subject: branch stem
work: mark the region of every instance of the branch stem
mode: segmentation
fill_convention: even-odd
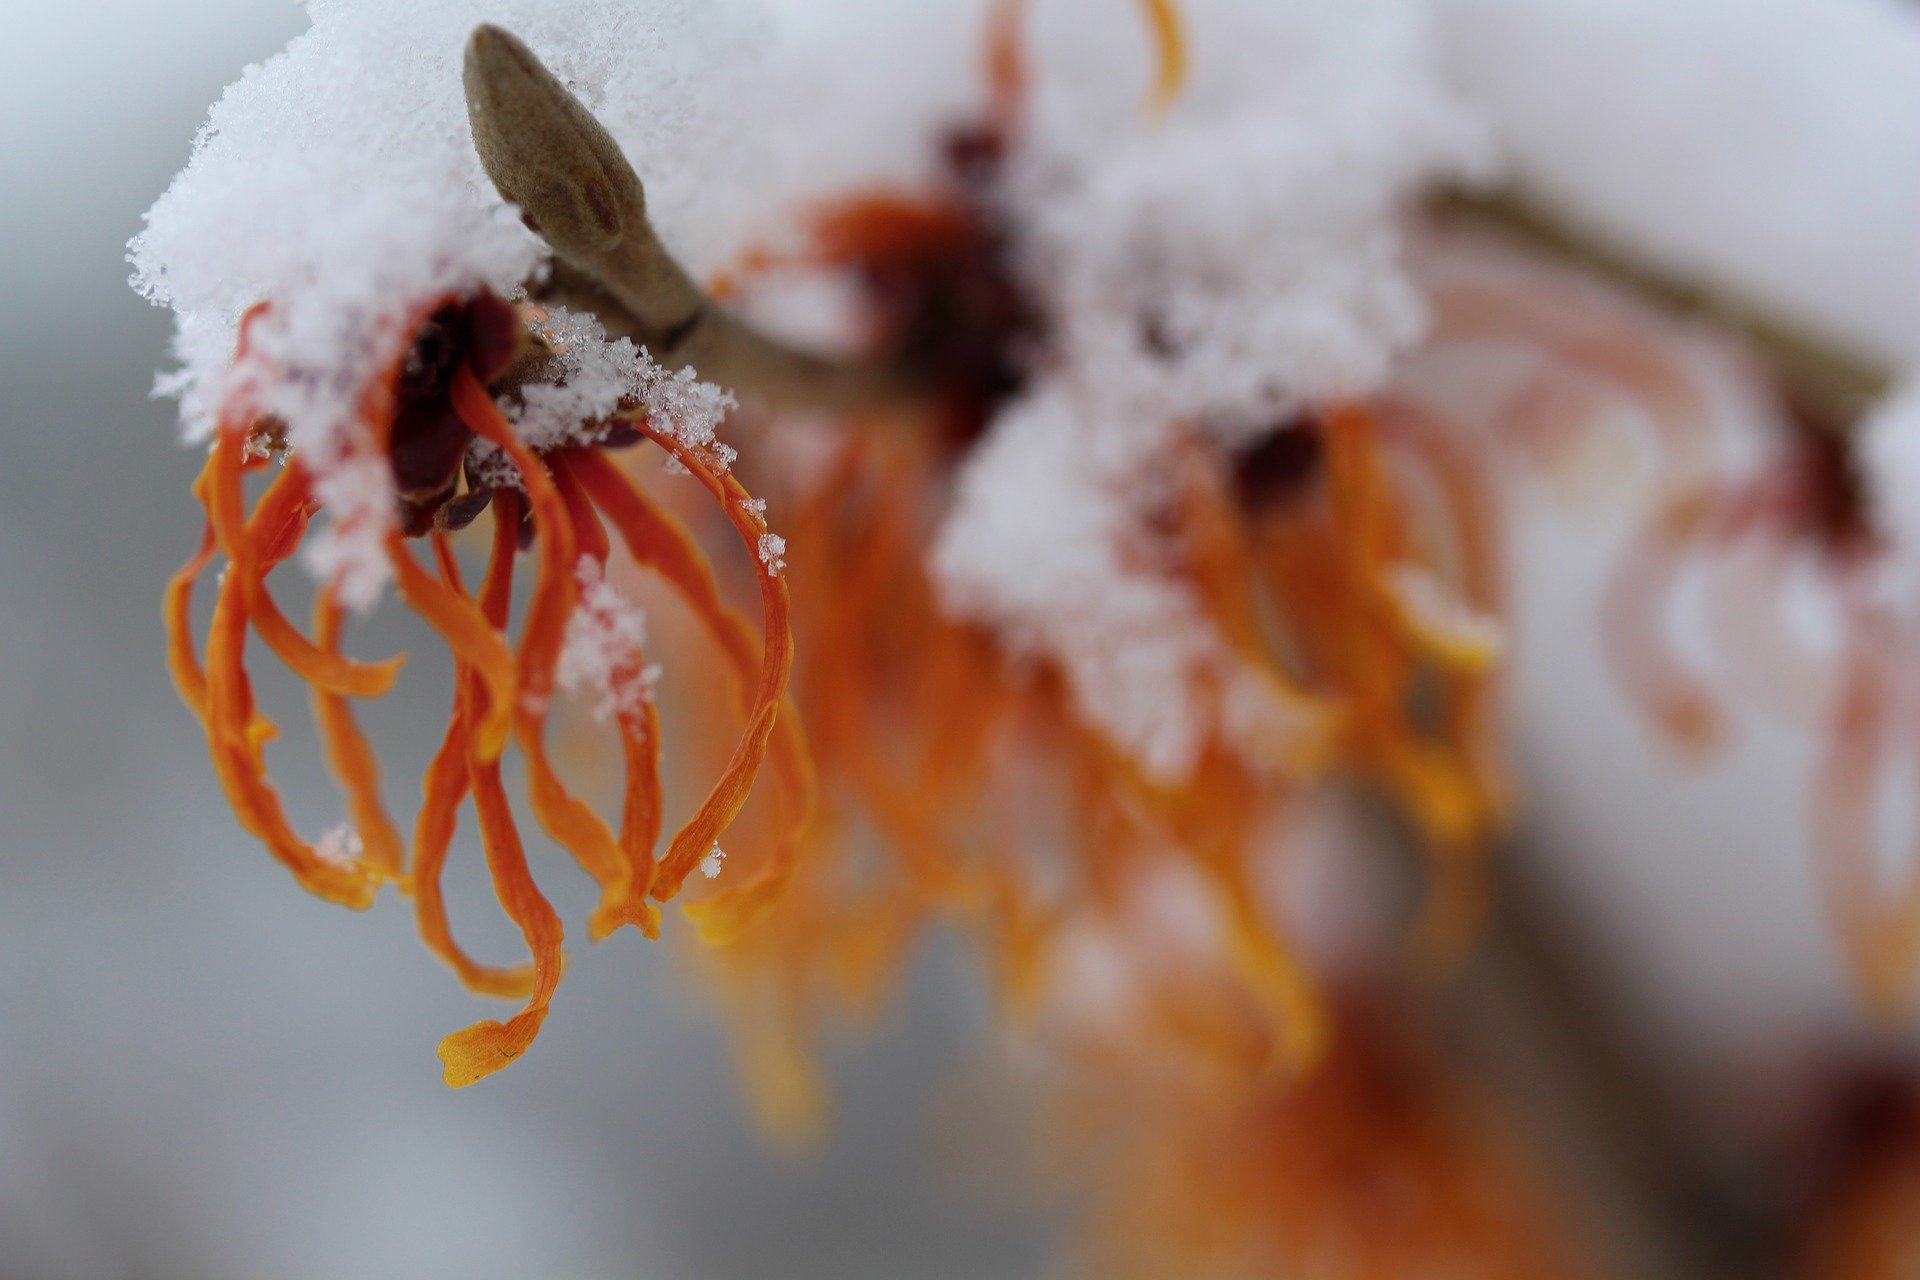
[[[1892,388],[1891,372],[1749,301],[1694,280],[1668,275],[1572,226],[1510,188],[1488,192],[1451,189],[1434,198],[1429,209],[1441,221],[1487,228],[1623,287],[1681,318],[1692,319],[1737,335],[1761,355],[1785,387],[1826,410],[1823,419],[1851,425]]]

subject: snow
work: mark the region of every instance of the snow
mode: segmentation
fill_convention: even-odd
[[[566,692],[596,695],[593,714],[598,721],[636,716],[651,699],[660,668],[640,663],[646,636],[645,614],[605,578],[603,565],[589,557],[581,557],[576,574],[580,587],[576,608],[569,618],[555,672],[556,683]]]
[[[314,848],[315,855],[322,861],[338,866],[354,866],[364,853],[364,845],[357,831],[347,824],[343,823],[331,827],[323,833]]]
[[[1140,14],[1109,0],[1052,0],[1029,10],[1033,108],[1003,192],[1019,271],[1048,321],[1028,401],[1008,407],[960,481],[961,499],[935,553],[944,596],[961,613],[998,624],[1011,645],[1060,662],[1085,712],[1159,774],[1186,770],[1220,717],[1198,701],[1207,673],[1236,680],[1226,648],[1141,534],[1170,450],[1194,430],[1231,447],[1249,441],[1308,402],[1367,393],[1422,331],[1422,306],[1401,264],[1397,216],[1432,179],[1484,171],[1487,140],[1439,79],[1426,10],[1417,0],[1185,0],[1192,76],[1168,111],[1147,114],[1152,52]],[[641,0],[428,0],[400,7],[368,0],[314,0],[311,30],[229,89],[133,248],[136,286],[177,312],[179,372],[166,378],[194,435],[236,384],[283,419],[333,521],[311,544],[309,562],[366,605],[383,585],[391,484],[354,417],[362,389],[408,340],[411,321],[439,296],[485,286],[509,297],[542,266],[542,247],[491,190],[471,145],[458,76],[465,37],[483,19],[513,29],[589,104],[640,170],[658,231],[698,274],[785,225],[803,198],[873,182],[911,183],[933,171],[941,129],[979,109],[981,5],[920,8],[860,0],[685,5]],[[556,312],[546,323],[566,374],[557,386],[530,386],[508,413],[525,441],[542,448],[579,439],[621,402],[638,402],[658,425],[725,468],[734,453],[714,436],[732,396],[602,335],[592,320]],[[229,369],[238,315],[264,298],[246,362]],[[483,478],[513,484],[512,468],[481,443],[472,458]],[[778,573],[785,543],[767,532],[759,558]],[[888,49],[847,76],[848,49]]]
[[[669,372],[626,338],[609,341],[601,324],[590,315],[576,315],[556,306],[535,329],[554,349],[557,365],[553,380],[528,383],[506,413],[519,439],[540,450],[593,442],[603,431],[606,419],[617,410],[633,406],[646,411],[650,424],[703,453],[724,470],[738,454],[716,437],[720,425],[737,404],[730,392],[697,378],[689,368]],[[522,487],[511,460],[493,443],[475,438],[469,449],[469,460],[481,482],[503,487]]]
[[[1406,201],[1437,176],[1485,172],[1488,140],[1443,85],[1423,6],[1403,0],[1298,0],[1283,4],[1201,0],[1183,2],[1194,58],[1189,82],[1164,118],[1142,118],[1142,76],[1129,78],[1116,45],[1140,36],[1099,0],[1037,5],[1033,132],[1021,149],[1011,202],[1022,233],[1023,267],[1049,313],[1058,372],[1107,417],[1197,421],[1243,441],[1309,402],[1364,393],[1384,380],[1392,356],[1420,337],[1422,314],[1416,292],[1399,266],[1395,218]]]
[[[642,378],[638,393],[641,404],[648,414],[652,425],[666,431],[687,447],[701,452],[723,472],[738,455],[733,448],[716,440],[718,425],[737,404],[731,393],[697,378],[691,368],[683,368],[671,374],[650,374]]]
[[[704,877],[710,880],[718,878],[727,855],[716,842],[707,854],[702,857],[699,863],[699,868]]]
[[[933,567],[949,610],[992,624],[1010,649],[1058,660],[1082,714],[1159,776],[1189,770],[1204,743],[1204,725],[1190,692],[1197,675],[1217,658],[1219,648],[1186,588],[1167,574],[1131,564],[1125,552],[1133,514],[1128,504],[1087,467],[1084,438],[1101,425],[1086,423],[1066,390],[1055,388],[1010,408],[965,466],[951,512],[934,550]]]

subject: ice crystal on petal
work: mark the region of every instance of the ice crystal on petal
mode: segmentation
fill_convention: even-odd
[[[768,533],[760,536],[757,547],[758,559],[770,574],[779,574],[785,567],[784,554],[786,550],[786,540],[778,535]]]
[[[650,362],[651,370],[636,390],[653,426],[669,433],[688,446],[699,449],[722,462],[722,471],[737,455],[734,450],[716,440],[716,432],[719,425],[736,406],[734,395],[710,383],[701,381],[690,367],[668,374]]]
[[[350,825],[343,823],[330,828],[322,834],[315,846],[315,854],[324,861],[337,866],[352,866],[360,859],[364,851],[363,840]]]
[[[570,692],[595,694],[594,717],[603,722],[617,715],[634,716],[650,698],[659,669],[639,662],[646,635],[645,614],[606,579],[600,563],[583,557],[576,572],[580,587],[577,604],[568,622],[555,674],[557,685]]]

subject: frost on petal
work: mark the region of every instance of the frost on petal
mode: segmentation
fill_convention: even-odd
[[[717,458],[723,471],[736,455],[732,449],[716,440],[715,433],[719,424],[736,405],[732,395],[711,383],[700,381],[691,369],[684,368],[670,375],[654,365],[655,371],[645,379],[639,389],[639,398],[653,424],[690,447],[702,450]]]
[[[315,854],[324,861],[337,866],[351,866],[358,862],[364,851],[362,839],[352,827],[343,823],[330,828],[322,834],[315,846]]]
[[[757,545],[757,555],[760,562],[770,574],[777,574],[783,571],[785,567],[784,555],[787,548],[786,540],[778,535],[768,533],[760,535]]]
[[[640,661],[646,634],[645,614],[606,579],[600,563],[583,557],[577,571],[580,590],[575,610],[569,619],[555,673],[556,684],[568,692],[597,695],[593,715],[601,721],[634,715],[650,700],[659,669]]]
[[[716,843],[700,861],[699,866],[702,875],[709,880],[717,879],[721,872],[725,860],[727,856],[724,850]]]
[[[509,416],[518,437],[537,450],[593,443],[603,434],[605,421],[618,410],[643,409],[653,426],[727,464],[737,455],[716,438],[720,425],[738,404],[732,394],[717,385],[700,380],[691,368],[669,371],[628,338],[609,340],[597,318],[555,307],[536,329],[554,353],[554,361],[546,379],[523,386]]]

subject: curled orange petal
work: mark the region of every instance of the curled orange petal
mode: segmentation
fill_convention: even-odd
[[[534,984],[523,1009],[505,1021],[487,1019],[444,1037],[438,1048],[446,1082],[450,1087],[463,1087],[488,1076],[521,1056],[537,1034],[564,969],[562,946],[564,930],[559,917],[532,879],[501,779],[497,757],[483,757],[476,748],[468,753],[469,780],[489,870],[501,905],[520,929],[533,957]],[[477,614],[491,627],[505,626],[511,591],[512,555],[495,555],[482,589]],[[471,694],[480,678],[476,671],[466,679]],[[474,603],[454,586],[447,587],[470,605]]]
[[[764,618],[761,651],[756,657],[750,629],[721,602],[711,574],[688,534],[657,508],[605,457],[583,452],[571,461],[583,487],[639,562],[662,574],[695,612],[745,682],[749,669],[758,668],[753,697],[746,709],[746,726],[723,773],[691,820],[676,834],[655,872],[652,893],[660,902],[670,900],[738,813],[773,742],[776,768],[786,795],[789,832],[802,821],[811,802],[812,780],[804,745],[790,717],[776,738],[775,732],[794,656],[785,579],[761,560],[762,527],[749,495],[732,476],[717,471],[696,451],[647,423],[637,422],[641,430],[679,461],[708,489],[758,565]],[[754,881],[736,888],[691,913],[708,917],[714,937],[728,935],[759,914],[785,884],[793,869],[793,842],[789,837]]]
[[[398,534],[389,535],[386,549],[400,594],[416,612],[440,633],[457,659],[474,669],[483,692],[475,730],[475,755],[484,760],[498,759],[511,727],[517,689],[513,656],[499,630],[489,624],[472,600],[423,571]]]
[[[397,658],[373,665],[349,660],[308,640],[280,611],[264,581],[264,569],[256,554],[257,542],[246,534],[241,516],[243,463],[247,434],[245,424],[231,420],[221,423],[212,454],[206,494],[209,521],[245,597],[252,625],[282,661],[309,683],[347,696],[376,697],[389,690],[402,662]],[[254,519],[272,523],[293,518],[296,512],[311,509],[306,477],[297,463],[281,469],[255,507]]]
[[[468,760],[472,747],[472,671],[463,665],[456,671],[454,704],[446,732],[422,779],[422,801],[414,831],[412,869],[406,886],[414,898],[416,925],[426,946],[454,971],[464,986],[477,994],[509,999],[527,999],[535,986],[532,966],[497,967],[476,961],[453,939],[440,879],[457,825],[458,812],[470,789]],[[454,591],[464,593],[456,560],[445,536],[436,534],[432,544],[443,581]]]

